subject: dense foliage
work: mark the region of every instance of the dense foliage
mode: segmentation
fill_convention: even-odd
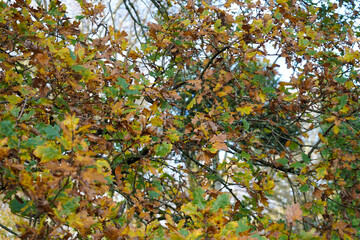
[[[357,19],[360,5],[354,1],[271,0],[257,1],[239,0],[217,1],[180,0],[150,1],[158,12],[153,20],[145,25],[138,21],[130,0],[124,2],[138,28],[139,48],[129,46],[127,33],[99,21],[106,6],[79,0],[83,13],[74,19],[67,17],[66,6],[57,0],[51,1],[48,5],[30,6],[31,0],[0,1],[0,187],[3,198],[18,221],[15,226],[0,225],[6,231],[23,239],[327,239],[356,239],[360,237],[360,161],[359,86],[360,32]],[[93,28],[86,33],[80,30],[82,20]],[[100,28],[104,30],[103,37],[95,34]],[[291,75],[282,74],[285,68]]]

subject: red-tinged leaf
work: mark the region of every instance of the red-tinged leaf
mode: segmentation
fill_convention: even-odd
[[[286,218],[289,224],[291,224],[295,223],[296,220],[302,220],[302,211],[299,204],[297,203],[287,207],[286,210]]]

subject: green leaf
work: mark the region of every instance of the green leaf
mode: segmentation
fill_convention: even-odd
[[[79,15],[74,17],[78,20],[81,20],[86,17],[83,15]]]
[[[159,191],[163,191],[163,189],[160,181],[154,181],[153,184]]]
[[[198,188],[194,190],[193,195],[194,201],[193,199],[193,204],[200,208],[200,209],[204,209],[206,205],[206,202],[204,198],[203,199],[204,190],[200,188]]]
[[[309,191],[309,187],[306,183],[305,185],[303,185],[298,189],[302,192],[306,192]]]
[[[15,134],[15,127],[14,123],[8,120],[6,120],[1,122],[0,123],[0,133],[1,133],[8,137],[10,136],[14,136]]]
[[[282,14],[278,12],[279,13],[275,14],[275,18],[278,19],[278,20],[282,18]]]
[[[245,218],[242,218],[242,219],[238,221],[238,228],[237,226],[236,230],[237,235],[238,233],[242,233],[248,230],[249,229],[250,229],[249,225],[248,224],[247,218],[243,217]]]
[[[149,191],[149,194],[152,199],[157,199],[160,195],[158,192],[154,191]]]
[[[21,213],[26,206],[27,204],[28,203],[24,200],[19,198],[18,200],[18,198],[14,198],[14,199],[10,201],[10,208],[13,214],[14,213]]]
[[[306,232],[304,230],[300,230],[300,232],[299,237],[303,240],[309,240],[314,239],[314,235],[316,234],[316,229],[314,228],[313,227],[310,231]],[[289,238],[286,235],[285,236],[282,240],[286,240]],[[283,236],[285,235],[282,235],[279,237],[281,238],[281,236]]]
[[[35,111],[36,110],[32,109],[27,113],[23,114],[22,118],[21,116],[21,121],[26,121],[30,119],[35,113]]]
[[[248,121],[245,120],[247,119],[243,119],[242,121],[243,123],[243,127],[245,130],[249,130],[250,125]]]
[[[308,154],[302,153],[302,160],[307,164],[311,162],[311,159],[306,155]]]
[[[279,158],[281,159],[277,159],[276,161],[281,164],[284,165],[288,164],[289,160],[285,158]]]
[[[74,52],[70,49],[69,48],[70,57],[75,61],[77,57]]]
[[[212,206],[211,210],[216,212],[217,210],[218,212],[219,208],[222,208],[223,209],[230,204],[229,197],[227,194],[223,194],[219,196],[212,205]]]
[[[251,234],[250,239],[254,239],[256,236],[256,239],[261,240],[266,240],[268,239],[263,236],[261,236],[257,233],[256,233],[252,235]]]
[[[47,138],[50,139],[55,139],[56,137],[60,137],[59,131],[60,133],[60,127],[57,125],[54,126],[48,125],[44,130],[45,133]]]
[[[179,231],[181,235],[187,237],[189,235],[189,231],[188,231],[185,229],[180,229]]]
[[[20,103],[22,100],[22,98],[18,96],[14,95],[11,95],[6,97],[7,101],[9,101],[10,104],[14,105]]]
[[[127,79],[124,79],[120,77],[118,77],[117,80],[118,80],[117,84],[121,86],[122,89],[127,89],[129,85],[126,80]]]
[[[298,144],[292,141],[289,146],[290,150],[292,150],[292,151],[297,149],[298,148]]]
[[[155,150],[155,154],[160,157],[165,157],[172,149],[172,144],[170,143],[165,143],[165,142],[160,145],[156,145]]]
[[[279,240],[287,240],[288,238],[288,236],[284,234],[282,234],[281,236],[280,234]]]
[[[78,197],[73,198],[63,197],[59,197],[58,200],[61,200],[62,204],[63,202],[62,207],[61,214],[64,215],[68,215],[75,212],[78,207],[79,207],[80,203],[80,198]]]
[[[184,20],[181,22],[186,26],[190,25],[191,21],[188,19]]]
[[[307,166],[303,163],[297,162],[294,163],[290,165],[292,168],[298,169],[296,168],[303,168]]]
[[[249,153],[242,151],[240,155],[241,157],[247,160],[251,159],[251,155]]]
[[[339,102],[339,109],[342,109],[345,105],[348,99],[348,96],[346,95],[342,95]]]
[[[30,138],[26,141],[24,141],[24,145],[28,147],[36,147],[40,145],[44,145],[45,141],[39,136],[35,136],[37,137]]]
[[[335,81],[339,83],[344,83],[348,80],[344,77],[339,77],[341,78],[337,77],[334,77]]]
[[[299,41],[299,45],[302,46],[306,46],[311,42],[307,39],[300,39]]]
[[[83,67],[85,66],[79,65],[78,65],[71,66],[72,69],[77,72],[82,72],[86,70],[88,68]]]
[[[271,87],[264,87],[263,90],[265,93],[274,93],[275,92],[275,88]]]
[[[221,19],[217,19],[214,25],[215,28],[219,28],[221,25]]]
[[[60,159],[64,157],[61,153],[60,149],[52,145],[46,145],[44,146],[37,146],[37,147],[34,152],[35,156],[41,158],[41,162],[48,162],[52,160],[56,160]]]
[[[307,53],[312,56],[313,54],[314,56],[317,52],[318,51],[312,50],[308,50]]]

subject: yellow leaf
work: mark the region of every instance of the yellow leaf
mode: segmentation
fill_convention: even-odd
[[[62,122],[69,130],[74,131],[76,128],[79,121],[79,119],[74,116],[76,115],[68,115],[64,118],[66,119]]]
[[[175,234],[175,233],[171,235],[171,239],[176,240],[184,240],[185,238],[180,235],[178,234],[180,233]]]
[[[78,213],[71,213],[73,214],[69,215],[68,220],[70,226],[75,228],[76,229],[84,236],[89,233],[91,226],[92,225],[96,223],[93,217],[89,216],[88,212],[85,210],[82,211]]]
[[[114,128],[114,127],[110,125],[107,125],[106,128],[109,132],[114,132],[117,130],[115,129]]]
[[[8,138],[6,137],[7,138],[0,139],[0,146],[3,146],[7,144],[8,142]]]
[[[123,102],[121,101],[119,101],[115,103],[112,107],[112,113],[117,114],[122,114],[123,110]]]
[[[218,92],[217,95],[217,96],[222,97],[227,95],[225,92],[221,91],[222,92]]]
[[[143,143],[147,143],[151,141],[151,137],[148,135],[144,135],[146,136],[141,136],[140,138],[140,142]]]
[[[297,97],[298,93],[292,93],[292,94],[284,98],[285,101],[291,101],[295,99]]]
[[[77,133],[84,132],[85,132],[85,130],[90,128],[94,125],[90,124],[86,124],[88,125],[85,125],[79,128],[79,131],[78,129]],[[88,132],[87,130],[86,132]]]
[[[20,103],[22,100],[22,98],[14,95],[9,95],[11,96],[6,96],[7,101],[9,101],[9,103],[14,105]]]
[[[24,187],[28,188],[32,190],[34,190],[34,183],[32,174],[31,174],[25,170],[22,170],[20,173],[19,177],[21,185]]]
[[[167,223],[171,224],[173,226],[177,225],[175,224],[172,218],[169,214],[165,214],[165,217],[167,221]]]
[[[258,95],[262,103],[264,103],[266,100],[266,95],[265,94],[261,92],[259,95]]]
[[[350,117],[346,117],[346,120],[356,120],[356,118],[352,116],[348,116]]]
[[[218,82],[213,90],[215,92],[216,92],[223,86],[219,83]]]
[[[186,26],[190,25],[190,23],[191,23],[189,19],[185,19],[187,20],[183,20],[182,23]]]
[[[109,162],[103,159],[99,159],[101,160],[97,160],[96,163],[96,167],[98,168],[98,172],[102,172],[104,167],[105,170],[109,170],[111,169],[110,166]]]
[[[354,86],[353,82],[349,81],[348,80],[345,84],[346,88],[349,89],[353,88]]]
[[[336,118],[336,116],[332,116],[328,118],[325,120],[328,122],[333,122]]]
[[[323,143],[327,143],[327,141],[321,133],[318,133],[319,138],[321,139]]]
[[[333,132],[336,134],[338,134],[340,129],[339,128],[339,127],[335,125],[333,129]]]
[[[180,229],[183,227],[183,226],[185,222],[185,219],[181,219],[178,224],[177,226],[179,230]]]
[[[197,229],[195,230],[189,234],[188,239],[198,239],[202,234],[203,236],[203,229]]]
[[[245,115],[244,114],[248,115],[250,114],[252,110],[252,106],[246,106],[242,107],[239,107],[235,109],[240,112],[241,112],[241,115]]]
[[[163,126],[162,125],[164,121],[162,120],[164,119],[159,118],[161,117],[156,116],[150,120],[150,123],[157,127]]]
[[[343,107],[340,111],[340,113],[347,113],[350,109],[347,105]]]
[[[195,103],[195,97],[194,97],[191,102],[187,105],[186,109],[189,110],[192,108]]]

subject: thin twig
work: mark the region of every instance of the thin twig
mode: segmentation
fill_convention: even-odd
[[[323,140],[319,139],[312,148],[309,152],[308,155],[308,156],[311,160],[311,155],[317,148],[321,142]],[[333,123],[325,132],[323,135],[325,137],[328,133],[329,135],[330,130],[335,126],[335,123]]]
[[[223,48],[217,51],[211,58],[205,67],[200,74],[200,79],[203,79],[203,75],[204,75],[206,71],[210,66],[219,54],[223,52],[229,48],[230,48],[231,45],[227,45],[229,46],[226,46]]]
[[[27,103],[28,97],[26,96],[22,107],[17,119],[15,126],[16,127],[20,120],[23,114]]]
[[[9,228],[4,225],[0,223],[0,227],[12,234],[16,236],[18,236],[18,234]]]

